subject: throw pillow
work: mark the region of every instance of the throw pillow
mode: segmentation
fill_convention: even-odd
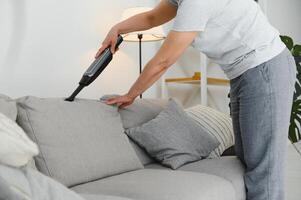
[[[0,164],[0,199],[3,200],[31,200],[32,193],[27,179],[20,169],[11,167],[4,165]]]
[[[10,186],[9,188],[9,185],[5,180],[1,178],[1,175],[0,178],[0,199],[3,200],[30,200],[30,199],[26,194],[22,194],[24,195],[22,196],[17,193],[16,194]]]
[[[38,149],[36,145],[32,142],[21,128],[17,125],[15,121],[13,121],[1,113],[0,114],[0,163],[10,166],[17,167],[23,166],[27,164],[32,158],[38,154]]]
[[[211,135],[218,140],[220,144],[209,156],[209,158],[213,158],[220,157],[224,151],[234,145],[234,135],[233,130],[232,121],[229,115],[220,112],[214,109],[205,106],[199,105],[186,109],[186,113],[197,123],[201,126],[204,131]]]
[[[81,196],[72,191],[61,184],[50,178],[33,169],[24,167],[20,168],[16,168],[0,165],[0,199],[11,200],[63,200],[84,200]]]
[[[73,102],[64,101],[63,99],[51,98],[46,99],[33,97],[25,97],[18,100],[18,116],[17,120],[29,136],[32,139],[39,145],[40,153],[36,158],[36,164],[38,169],[45,174],[54,178],[67,186],[71,186],[99,179],[105,177],[129,171],[143,168],[143,167],[131,146],[128,139],[124,133],[120,117],[116,107],[107,105],[95,100],[83,100],[77,99]]]
[[[167,107],[154,119],[138,127],[128,129],[126,132],[129,136],[141,146],[153,157],[162,163],[164,165],[176,169],[187,163],[199,160],[208,156],[210,152],[216,148],[219,144],[217,140],[206,132],[185,113],[183,109],[175,100],[171,99],[168,103]]]
[[[126,129],[136,127],[141,125],[156,117],[162,110],[166,107],[168,100],[160,99],[136,99],[132,104],[124,108],[118,110],[121,116],[122,121],[124,129]],[[142,164],[145,165],[149,164],[154,162],[154,161],[147,153],[147,152],[134,142],[130,139],[130,142],[134,149]],[[103,103],[105,101],[109,98],[119,96],[117,95],[111,94],[113,95],[105,95],[100,98],[100,99]]]
[[[136,99],[132,104],[124,108],[118,110],[121,116],[121,117],[124,129],[132,128],[135,127],[139,126],[152,119],[156,117],[166,106],[168,102],[168,100],[160,99]],[[100,99],[103,103],[105,101],[109,98],[115,97],[119,95],[117,95],[111,94],[113,95],[105,95],[100,98]]]
[[[2,113],[9,118],[14,121],[16,121],[17,115],[17,106],[15,101],[9,97],[5,95],[0,94],[0,113]],[[34,169],[36,169],[35,163],[33,157],[29,162],[29,164],[28,165]]]

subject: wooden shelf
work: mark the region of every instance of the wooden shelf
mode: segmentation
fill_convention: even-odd
[[[169,78],[165,79],[165,82],[168,83],[172,83],[189,84],[200,84],[201,77],[201,73],[196,71],[192,77],[180,78]],[[210,85],[215,85],[228,86],[229,84],[229,80],[225,79],[219,78],[208,77],[207,79],[207,83]]]

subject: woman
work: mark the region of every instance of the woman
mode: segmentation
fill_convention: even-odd
[[[251,0],[163,0],[151,11],[136,15],[114,26],[108,34],[96,57],[108,46],[115,46],[117,35],[136,31],[145,30],[165,23],[175,18],[173,27],[159,51],[147,64],[142,73],[127,94],[107,100],[107,104],[117,104],[122,107],[130,105],[138,95],[142,93],[154,83],[181,55],[190,44],[220,65],[230,80],[231,90],[231,113],[235,136],[235,149],[237,155],[246,168],[244,179],[247,193],[247,200],[284,200],[284,166],[290,113],[294,88],[295,73],[294,62],[289,52],[279,38],[279,32],[271,26],[257,4]]]

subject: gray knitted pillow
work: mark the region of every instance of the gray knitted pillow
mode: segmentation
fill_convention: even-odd
[[[208,156],[212,150],[213,150],[220,144],[215,138],[208,134],[192,119],[187,115],[183,109],[175,100],[171,99],[168,103],[167,107],[155,118],[140,126],[128,129],[126,132],[135,142],[145,149],[153,157],[164,165],[176,169],[187,163],[199,160]]]

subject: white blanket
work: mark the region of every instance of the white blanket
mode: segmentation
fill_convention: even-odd
[[[1,113],[0,114],[0,139],[1,137],[0,144],[0,163],[10,166],[17,167],[23,166],[27,164],[33,157],[38,154],[38,149],[36,144],[32,142],[21,128],[13,121]]]
[[[17,168],[10,167],[8,166],[0,165],[0,199],[28,200],[84,200],[81,196],[70,190],[61,184],[52,179],[29,167]]]

